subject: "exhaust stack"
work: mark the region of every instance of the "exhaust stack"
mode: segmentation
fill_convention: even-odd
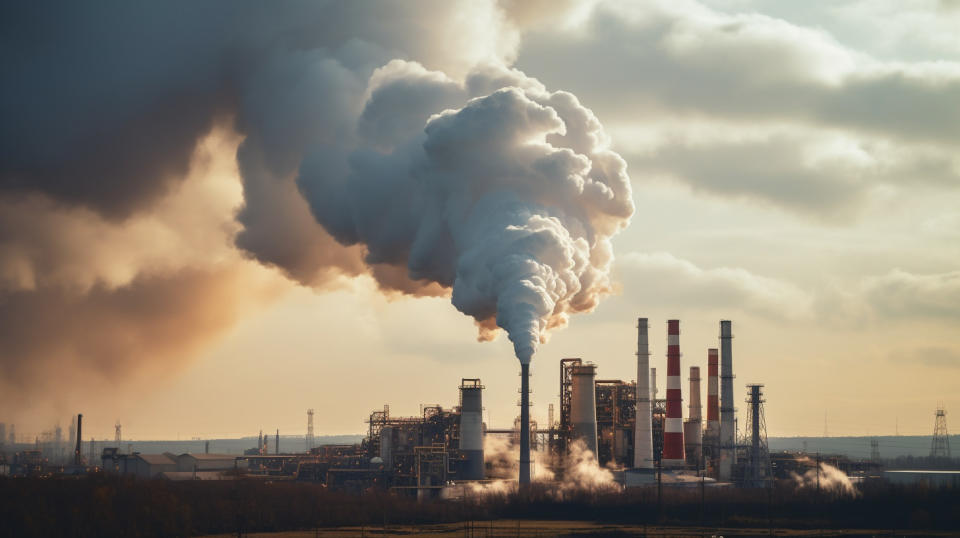
[[[690,392],[689,419],[685,422],[684,427],[685,450],[687,463],[696,466],[699,470],[702,457],[702,424],[700,390],[700,368],[693,365],[690,369]]]
[[[82,463],[81,447],[82,441],[82,414],[78,414],[77,417],[76,442],[74,463],[78,466],[83,464]]]
[[[718,473],[719,481],[729,481],[732,477],[732,468],[736,461],[734,411],[732,352],[732,332],[731,321],[723,319],[720,323],[721,360],[720,443],[720,463]]]
[[[684,457],[682,400],[680,371],[679,320],[668,320],[667,385],[666,417],[664,426],[663,457],[663,467],[681,467],[685,464]]]
[[[654,465],[652,437],[652,425],[651,392],[650,388],[651,370],[649,366],[648,318],[638,318],[638,333],[636,401],[636,419],[634,431],[634,468],[641,469],[652,469]]]
[[[518,481],[521,486],[530,484],[531,480],[530,465],[530,437],[529,402],[529,362],[521,362],[521,395],[520,448],[519,474]]]

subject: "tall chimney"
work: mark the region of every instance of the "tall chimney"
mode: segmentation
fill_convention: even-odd
[[[656,368],[651,366],[650,371],[650,391],[651,405],[654,406],[656,402],[658,396]]]
[[[279,435],[279,429],[276,430],[275,443],[275,454],[279,455],[280,454],[279,445],[279,440],[280,442]]]
[[[684,424],[684,434],[686,458],[688,464],[700,467],[702,451],[702,425],[701,410],[700,387],[700,368],[693,365],[690,369],[690,395],[689,418]]]
[[[572,366],[571,408],[570,412],[572,429],[572,437],[582,439],[588,449],[597,455],[597,430],[595,382],[596,374],[596,366],[591,364]]]
[[[458,478],[466,480],[483,480],[485,475],[484,462],[482,420],[482,386],[479,379],[462,379],[460,389],[461,408],[459,449],[464,457],[463,463]]]
[[[520,451],[519,472],[518,481],[520,485],[527,485],[531,482],[530,459],[530,440],[529,436],[530,432],[529,407],[529,362],[521,362],[521,392]]]
[[[666,415],[664,427],[663,465],[667,467],[679,467],[684,465],[684,450],[682,424],[683,419],[680,369],[679,320],[668,320],[667,381]]]
[[[77,417],[76,442],[75,453],[75,459],[74,463],[78,466],[82,464],[82,456],[81,452],[82,436],[82,414],[78,414]]]
[[[732,347],[732,332],[731,321],[723,319],[720,323],[721,360],[720,456],[720,462],[718,472],[718,480],[729,481],[732,477],[732,467],[736,462],[733,386]]]
[[[638,332],[636,400],[634,438],[634,468],[641,469],[652,469],[654,465],[652,438],[652,425],[650,379],[651,371],[649,365],[648,318],[638,318]]]
[[[710,465],[715,468],[719,457],[719,435],[720,431],[719,408],[719,364],[718,351],[715,347],[708,349],[708,376],[707,399],[707,422],[706,431],[704,434],[703,444],[709,444]]]

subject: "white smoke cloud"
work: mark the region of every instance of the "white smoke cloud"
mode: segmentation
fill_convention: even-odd
[[[833,466],[822,462],[819,465],[819,474],[815,463],[814,468],[807,471],[802,475],[791,471],[791,477],[794,481],[797,487],[802,489],[819,488],[824,491],[828,491],[851,496],[858,496],[859,492],[854,486],[851,480],[844,472]],[[814,463],[808,458],[804,458],[807,463]]]
[[[367,262],[406,267],[411,280],[430,282],[452,288],[452,303],[485,327],[492,318],[506,331],[521,362],[529,362],[550,328],[565,325],[569,313],[593,310],[601,296],[610,290],[611,236],[627,225],[634,210],[625,162],[609,148],[609,141],[594,115],[567,92],[547,92],[541,84],[519,72],[490,64],[473,70],[462,84],[439,72],[431,72],[416,63],[395,60],[373,73],[357,128],[360,137],[345,159],[349,170],[342,174],[330,165],[331,146],[319,145],[306,158],[297,181],[320,224],[343,245],[364,245]]]
[[[535,450],[531,452],[531,482],[549,485],[547,493],[558,500],[576,494],[615,491],[620,487],[615,481],[611,471],[600,466],[594,453],[588,449],[582,440],[575,440],[568,448],[567,454],[558,461],[554,461],[550,453],[544,450]],[[460,490],[446,491],[446,496],[468,495],[477,497],[506,495],[517,491],[519,471],[519,445],[512,443],[509,438],[487,435],[484,441],[484,455],[491,481],[465,483]],[[550,462],[563,470],[562,479],[558,480],[550,466]]]

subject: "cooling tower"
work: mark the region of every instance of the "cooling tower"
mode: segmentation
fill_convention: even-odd
[[[648,329],[648,318],[638,318],[637,378],[636,391],[636,419],[634,431],[634,468],[641,469],[652,469],[654,465],[652,438],[652,425],[651,404]]]
[[[572,366],[571,407],[570,413],[573,439],[582,438],[588,449],[597,455],[597,429],[595,385],[596,369],[594,364]]]
[[[720,443],[720,462],[718,472],[718,480],[729,481],[732,477],[732,468],[736,461],[734,410],[732,354],[732,334],[731,321],[725,320],[720,322],[721,358]]]
[[[461,407],[459,448],[463,458],[458,478],[466,480],[484,480],[484,463],[482,417],[482,386],[479,379],[462,379],[460,389]]]

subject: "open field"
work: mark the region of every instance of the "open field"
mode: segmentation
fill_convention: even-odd
[[[552,536],[585,535],[632,536],[647,535],[732,535],[769,534],[771,529],[782,535],[944,535],[960,532],[960,490],[897,486],[883,483],[866,485],[854,496],[782,487],[771,490],[734,489],[721,491],[665,490],[659,503],[655,488],[605,492],[574,492],[562,496],[542,486],[523,495],[509,494],[481,496],[467,500],[421,502],[375,490],[359,496],[330,490],[318,484],[245,480],[168,482],[159,480],[141,480],[105,475],[93,475],[80,478],[0,479],[0,536],[140,536],[253,535],[266,532],[265,536],[518,536]]]
[[[888,536],[956,536],[952,531],[890,531],[859,529],[855,530],[732,528],[605,524],[581,521],[509,520],[490,520],[439,524],[380,526],[349,526],[301,531],[270,533],[253,533],[245,536],[252,538],[340,538],[373,537],[436,538],[451,537],[490,538],[537,538],[595,536],[618,537],[648,536],[693,537],[747,536],[786,536],[793,537],[814,536],[821,537],[842,536],[846,537],[865,536],[877,537]],[[232,538],[237,534],[211,535],[209,538]]]

